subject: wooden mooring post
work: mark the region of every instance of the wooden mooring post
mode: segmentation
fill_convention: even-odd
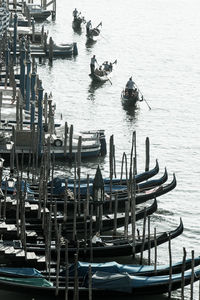
[[[183,249],[183,256],[182,271],[182,277],[181,292],[181,300],[184,300],[184,289],[185,279],[184,274],[185,270],[186,258],[186,251],[184,247]]]
[[[146,155],[145,166],[145,171],[149,171],[150,157],[150,142],[148,136],[146,139],[145,146],[146,146],[145,148],[146,152],[145,150]]]
[[[169,287],[168,294],[168,298],[171,298],[172,280],[172,260],[171,245],[171,237],[169,232],[169,245],[168,243],[169,249],[169,268],[170,266],[169,273]]]

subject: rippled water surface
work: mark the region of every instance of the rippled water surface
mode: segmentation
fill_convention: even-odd
[[[63,119],[69,123],[74,125],[75,131],[98,129],[105,129],[108,144],[109,138],[113,133],[116,151],[117,172],[120,172],[120,165],[123,152],[130,154],[132,134],[136,129],[137,138],[138,172],[143,171],[145,166],[145,137],[150,137],[151,167],[155,166],[155,160],[158,159],[160,166],[160,177],[166,165],[170,181],[174,172],[178,181],[176,189],[158,199],[158,210],[152,217],[152,226],[156,227],[158,231],[174,228],[179,224],[179,218],[182,217],[185,228],[183,234],[172,242],[173,261],[182,259],[183,247],[187,249],[188,256],[191,256],[191,250],[195,249],[195,254],[199,255],[200,248],[199,243],[200,229],[199,222],[200,204],[199,193],[200,171],[200,143],[199,139],[200,127],[200,91],[199,87],[200,69],[200,40],[199,36],[200,20],[199,16],[200,2],[196,0],[100,0],[79,0],[73,1],[57,0],[57,18],[55,22],[46,22],[45,27],[56,42],[69,43],[73,41],[77,42],[79,54],[75,59],[55,59],[51,68],[48,63],[38,66],[38,71],[42,80],[45,91],[53,93],[53,98],[57,106],[58,117],[62,114]],[[100,64],[106,60],[113,61],[117,59],[112,78],[112,85],[108,82],[97,88],[91,85],[91,81],[88,75],[90,59],[94,53]],[[102,30],[98,42],[90,47],[86,46],[85,28],[79,33],[75,33],[72,28],[72,12],[75,7],[95,26],[102,22]],[[136,110],[124,108],[119,97],[123,88],[129,76],[136,82],[151,108],[150,110],[145,102],[141,102]],[[108,175],[109,165],[109,156],[95,160],[91,162],[83,162],[82,173],[94,175],[98,162],[104,175]],[[168,263],[168,244],[158,247],[158,258],[160,263]],[[59,163],[56,173],[69,172],[68,164]],[[174,293],[175,297],[180,300],[180,293]],[[187,293],[189,300],[189,287]]]

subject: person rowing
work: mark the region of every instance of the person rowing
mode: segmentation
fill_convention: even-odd
[[[126,88],[128,89],[128,96],[131,97],[133,92],[133,89],[135,84],[133,80],[132,81],[132,77],[131,76],[126,84]]]
[[[92,28],[92,24],[90,19],[86,24],[86,32],[88,36],[90,31]]]
[[[76,18],[77,20],[78,14],[78,10],[75,8],[73,12],[74,21]]]
[[[97,61],[95,55],[93,55],[93,58],[92,56],[90,64],[91,74],[94,74],[95,68],[95,63],[97,63]]]

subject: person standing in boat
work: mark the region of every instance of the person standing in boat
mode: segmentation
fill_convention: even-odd
[[[91,74],[94,74],[95,68],[95,63],[97,63],[97,61],[95,55],[93,55],[93,58],[92,56],[90,64]]]
[[[90,29],[92,29],[92,27],[91,20],[89,20],[86,24],[86,32],[88,36],[89,34]]]
[[[132,77],[130,77],[126,85],[126,87],[128,90],[128,96],[131,97],[133,92],[134,84],[135,84],[133,80],[132,81]]]
[[[76,8],[75,8],[73,12],[74,21],[77,17],[78,15],[78,12]]]

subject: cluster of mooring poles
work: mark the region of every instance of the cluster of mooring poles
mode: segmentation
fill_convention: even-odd
[[[51,37],[48,44],[43,25],[40,33],[35,31],[35,22],[51,15],[54,20],[56,16],[56,0],[49,2],[43,0],[35,9],[33,1],[0,1],[0,6],[0,154],[0,289],[6,288],[6,281],[9,276],[10,286],[17,287],[18,291],[25,292],[55,295],[63,299],[85,297],[91,299],[103,295],[136,294],[168,293],[169,299],[173,290],[181,288],[181,299],[185,299],[185,286],[190,284],[190,299],[193,299],[195,281],[199,280],[200,272],[196,267],[200,264],[200,257],[195,258],[193,250],[190,259],[186,259],[186,250],[183,248],[183,260],[178,264],[172,264],[171,240],[181,234],[183,230],[182,220],[176,229],[160,233],[151,226],[151,214],[157,210],[156,198],[174,189],[176,185],[175,174],[171,183],[166,183],[168,175],[166,170],[160,178],[153,178],[159,171],[158,161],[154,168],[150,169],[150,142],[148,136],[145,141],[145,172],[138,173],[136,138],[136,132],[133,132],[130,156],[123,152],[121,166],[116,166],[114,138],[112,134],[109,141],[109,178],[103,178],[99,164],[93,177],[89,171],[86,178],[81,175],[81,158],[106,155],[106,142],[103,130],[85,132],[75,138],[73,125],[69,125],[65,122],[61,133],[57,133],[62,125],[54,123],[55,107],[52,100],[52,94],[45,93],[37,71],[36,57],[40,59],[48,57],[51,63],[54,56],[66,50],[56,47]],[[116,257],[118,261],[125,256],[140,262],[128,276],[131,287],[120,283],[121,289],[110,282],[112,276],[127,276],[128,265],[121,264],[119,268],[127,270],[118,274],[111,263],[109,272],[107,263],[93,264],[100,259]],[[55,176],[56,157],[69,160],[73,173],[73,177]],[[165,268],[158,265],[158,245],[168,243],[169,266]],[[77,46],[74,42],[66,55],[78,55]],[[19,23],[27,27],[25,36],[18,28]],[[37,275],[22,273],[37,269]],[[135,282],[134,275],[141,276],[138,286]],[[154,283],[144,284],[150,280],[150,276],[154,276]],[[46,11],[50,4],[54,7],[50,11]],[[160,275],[165,275],[163,286]],[[84,143],[89,140],[91,144],[91,148]],[[147,250],[147,262],[143,253]],[[98,270],[105,272],[99,275]],[[145,262],[151,269],[143,265]],[[17,277],[19,283],[13,281]]]

